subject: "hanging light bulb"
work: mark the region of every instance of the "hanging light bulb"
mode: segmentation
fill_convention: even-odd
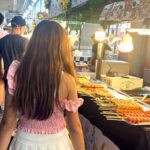
[[[126,52],[124,53],[128,52],[131,52],[133,49],[133,44],[131,43],[121,42],[119,46],[119,50],[122,52]]]
[[[129,34],[125,34],[123,37],[123,38],[119,45],[119,51],[124,52],[124,53],[131,52],[133,49],[133,45],[132,38]]]

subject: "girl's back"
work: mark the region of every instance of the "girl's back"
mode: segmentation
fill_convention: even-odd
[[[84,146],[83,137],[81,127],[77,110],[79,106],[83,103],[83,100],[77,98],[77,92],[75,80],[75,71],[74,71],[70,48],[67,36],[64,29],[57,23],[53,21],[44,20],[36,27],[30,40],[27,47],[26,54],[20,62],[16,60],[11,65],[8,71],[7,77],[8,81],[8,92],[6,98],[5,114],[3,118],[2,122],[0,126],[0,149],[5,150],[7,147],[12,132],[16,124],[17,110],[20,114],[20,116],[17,129],[17,133],[10,147],[11,150],[33,150],[37,149],[42,150],[54,149],[63,150],[83,150]],[[63,118],[65,113],[66,118],[67,119]],[[68,132],[69,131],[70,138],[69,139]]]

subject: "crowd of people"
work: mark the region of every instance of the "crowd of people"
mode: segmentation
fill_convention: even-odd
[[[76,79],[76,75],[72,59],[71,46],[66,32],[56,21],[43,20],[36,26],[29,41],[21,36],[25,29],[26,21],[20,16],[15,16],[11,21],[11,25],[12,29],[10,34],[7,34],[0,39],[0,56],[1,58],[0,63],[3,59],[4,67],[4,74],[2,64],[1,62],[0,72],[5,84],[5,102],[3,118],[0,124],[0,150],[11,150],[36,150],[34,149],[43,150],[84,150],[85,148],[83,135],[78,113],[78,109],[83,103],[83,99],[77,97]],[[12,133],[16,128],[16,134],[11,142]]]

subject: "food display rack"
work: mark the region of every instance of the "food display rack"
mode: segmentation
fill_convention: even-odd
[[[97,102],[94,96],[90,94],[92,93],[87,92],[86,94],[84,90],[79,89],[79,96],[80,96],[84,99],[84,103],[79,110],[79,113],[83,115],[86,118],[95,126],[101,130],[105,136],[106,136],[110,139],[122,150],[150,150],[150,126],[149,122],[132,123],[125,120],[121,117],[120,116],[117,118],[115,113],[114,108],[108,108],[104,107],[100,109],[100,107],[101,101]],[[118,100],[124,98],[133,98],[123,92],[117,91],[108,87],[102,83],[98,81],[99,84],[107,88],[118,96]],[[137,99],[134,99],[137,104],[139,104],[142,108],[145,107],[146,109],[150,107],[149,106]],[[97,84],[98,83],[93,80],[88,82],[89,84],[93,83],[93,82]],[[86,84],[86,80],[82,82]],[[115,116],[114,118],[111,116]],[[107,117],[110,116],[112,117]]]
[[[79,80],[80,84],[78,91],[80,93],[89,96],[91,96],[93,101],[99,106],[99,110],[102,115],[103,115],[109,120],[124,121],[130,124],[135,125],[150,125],[150,105],[149,105],[138,99],[133,98],[126,94],[122,92],[118,91],[106,86],[97,83],[93,81],[94,82],[88,82],[88,79],[86,82],[86,79],[82,79],[81,76]]]

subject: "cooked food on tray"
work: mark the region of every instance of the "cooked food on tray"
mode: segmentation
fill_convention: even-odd
[[[145,125],[150,124],[150,109],[147,110],[149,111],[144,111],[143,107],[147,107],[145,106],[147,105],[143,103],[143,104],[139,103],[138,99],[128,96],[124,95],[124,97],[120,97],[119,94],[120,93],[116,91],[113,94],[114,90],[111,90],[111,88],[105,87],[104,86],[97,83],[93,83],[91,82],[86,78],[78,78],[78,81],[80,84],[78,91],[80,93],[84,95],[87,95],[92,97],[91,100],[94,100],[97,105],[99,106],[99,110],[101,114],[102,114],[107,118],[105,119],[111,120],[124,121],[130,124],[137,125]],[[140,100],[145,103],[150,104],[150,98],[146,97]]]

